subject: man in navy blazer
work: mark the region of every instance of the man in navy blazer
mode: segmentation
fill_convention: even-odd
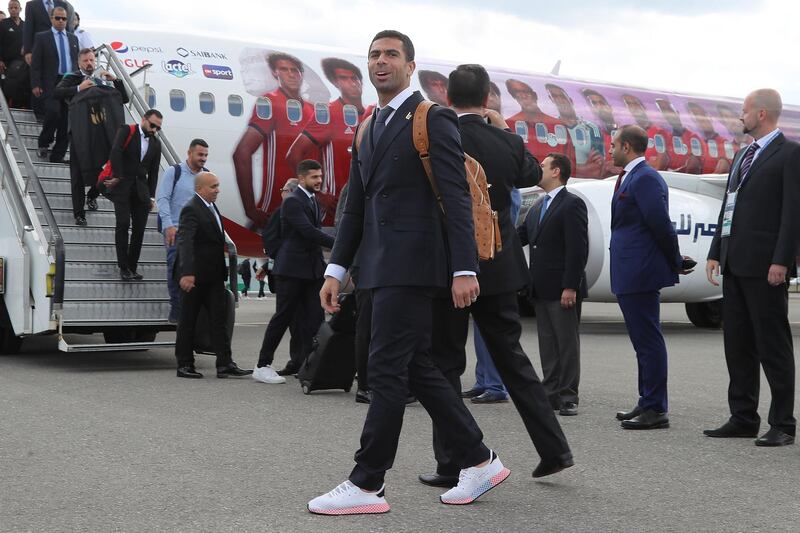
[[[354,144],[347,199],[320,297],[324,308],[331,312],[338,310],[337,295],[343,276],[358,251],[360,289],[372,291],[372,324],[368,369],[372,400],[369,407],[354,468],[347,481],[307,504],[310,512],[329,515],[388,512],[389,506],[384,497],[384,475],[391,467],[396,454],[408,390],[417,397],[436,424],[450,435],[463,474],[456,487],[439,497],[444,504],[468,504],[507,478],[509,471],[483,443],[483,435],[460,397],[431,359],[433,299],[437,291],[450,290],[454,306],[464,308],[478,299],[479,287],[477,279],[478,261],[472,218],[472,209],[456,115],[450,109],[434,106],[426,117],[430,142],[430,159],[446,215],[441,214],[412,138],[412,117],[423,96],[409,87],[415,67],[413,42],[404,34],[388,29],[374,36],[368,52],[368,72],[379,98],[379,108],[372,116],[358,146]]]
[[[624,429],[652,429],[669,427],[667,393],[667,352],[660,324],[660,289],[678,284],[678,274],[687,272],[682,270],[683,259],[679,251],[677,236],[669,215],[668,204],[668,188],[664,180],[645,160],[648,139],[646,131],[634,124],[621,127],[613,139],[611,150],[614,165],[623,168],[616,182],[611,211],[610,274],[612,291],[616,296],[624,317],[629,336],[636,352],[639,372],[639,401],[631,411],[616,413]]]
[[[275,277],[277,297],[276,310],[265,331],[258,362],[253,374],[253,379],[265,383],[282,383],[286,381],[282,376],[294,374],[299,370],[303,357],[310,352],[312,338],[324,317],[318,303],[318,296],[325,269],[322,247],[331,248],[335,238],[320,229],[323,216],[316,198],[323,180],[322,166],[315,160],[302,160],[297,167],[298,188],[284,198],[280,208],[281,244],[274,258],[275,263],[272,272]],[[279,373],[272,369],[274,353],[286,331],[296,318],[296,335],[302,347],[289,355],[293,357]]]

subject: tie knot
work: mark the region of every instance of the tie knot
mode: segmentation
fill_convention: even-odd
[[[757,151],[760,147],[757,142],[755,142],[749,147],[750,151]]]
[[[377,117],[377,123],[385,123],[388,117],[394,110],[392,107],[387,105],[378,112]]]
[[[627,171],[623,170],[619,173],[618,177],[620,178],[625,177],[623,176],[627,173],[625,172]]]

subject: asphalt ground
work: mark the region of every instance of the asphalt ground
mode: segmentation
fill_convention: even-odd
[[[636,361],[616,304],[584,305],[582,329],[582,370],[580,415],[560,419],[575,456],[575,467],[538,482],[530,476],[539,459],[512,404],[470,406],[486,437],[513,475],[471,507],[446,507],[437,500],[441,490],[420,485],[415,476],[433,469],[429,419],[419,403],[408,407],[395,466],[388,474],[386,494],[393,511],[383,516],[325,517],[308,514],[305,502],[343,482],[351,469],[366,408],[341,390],[303,395],[294,378],[285,385],[258,384],[250,379],[215,379],[213,357],[198,356],[198,369],[207,374],[204,380],[177,379],[172,350],[95,354],[60,354],[54,338],[27,339],[21,354],[0,358],[0,531],[257,531],[284,532],[345,531],[438,532],[461,531],[625,532],[670,531],[800,531],[800,503],[797,480],[800,469],[800,446],[758,448],[751,439],[716,440],[704,437],[700,431],[725,422],[727,378],[720,331],[700,330],[689,323],[680,304],[663,305],[662,315],[670,359],[670,430],[625,431],[614,418],[615,410],[632,407],[636,400]],[[275,308],[273,299],[246,300],[239,306],[233,345],[235,361],[245,368],[255,364],[265,323]],[[539,369],[535,319],[524,319],[524,346]],[[796,342],[800,330],[800,298],[793,294],[790,313]],[[770,390],[763,382],[760,412],[766,421]],[[469,342],[470,364],[462,384],[472,386],[474,353]],[[280,367],[288,356],[286,339],[275,357]]]

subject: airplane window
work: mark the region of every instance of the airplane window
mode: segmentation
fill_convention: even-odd
[[[229,95],[228,100],[228,108],[230,116],[241,116],[243,113],[243,101],[241,97],[237,95]]]
[[[212,114],[215,110],[215,105],[214,94],[207,92],[201,92],[199,95],[199,99],[200,109],[202,113],[207,114]]]
[[[256,113],[258,117],[263,120],[268,120],[272,118],[272,105],[271,100],[267,97],[259,97],[256,102]]]
[[[156,107],[156,94],[153,88],[149,86],[145,86],[145,97],[149,107],[152,108]]]
[[[176,89],[172,89],[174,90],[170,90],[170,106],[173,111],[180,112],[184,111],[186,106],[186,97],[184,91]]]

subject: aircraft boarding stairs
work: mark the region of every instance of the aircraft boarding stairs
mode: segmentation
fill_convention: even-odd
[[[37,156],[37,139],[41,128],[31,110],[3,109],[6,104],[5,98],[0,94],[0,122],[25,187],[23,193],[29,197],[34,210],[27,209],[29,217],[40,226],[51,257],[56,256],[51,268],[55,285],[54,298],[50,298],[51,312],[50,333],[58,333],[60,351],[111,351],[173,346],[174,342],[155,341],[158,332],[175,330],[175,325],[168,323],[169,298],[166,280],[167,271],[165,250],[162,236],[157,230],[157,215],[154,210],[149,214],[137,271],[144,276],[140,281],[121,281],[117,267],[114,239],[115,217],[112,202],[101,195],[97,200],[99,208],[95,211],[86,210],[87,227],[77,226],[73,217],[70,189],[69,164],[55,164]],[[132,103],[126,105],[126,123],[138,123],[148,107],[140,92],[110,47],[100,46],[101,61],[124,82]],[[159,136],[162,142],[162,170],[181,160],[162,131]],[[228,238],[228,252],[232,287],[236,284],[236,253],[234,243]],[[98,337],[75,338],[75,334],[103,333],[105,343],[97,343]],[[55,236],[48,219],[57,226]],[[6,305],[13,305],[7,298]]]

